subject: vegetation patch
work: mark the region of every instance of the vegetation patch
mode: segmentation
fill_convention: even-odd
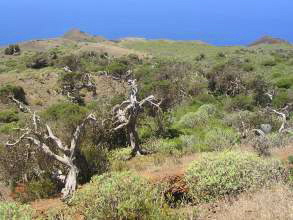
[[[99,176],[94,176],[91,181],[91,182],[75,193],[70,203],[71,205],[75,205],[87,219],[159,219],[164,216],[164,211],[161,207],[165,206],[162,197],[162,195],[159,190],[150,185],[146,180],[130,172],[115,172],[113,173],[109,173]]]
[[[268,160],[262,159],[251,153],[247,153],[238,151],[227,151],[219,153],[206,153],[198,160],[193,162],[188,169],[186,173],[186,180],[190,190],[190,194],[195,202],[207,202],[221,197],[237,195],[242,192],[259,188],[268,185],[277,181],[281,181],[285,170],[280,161],[276,160]]]
[[[35,213],[32,208],[28,205],[22,205],[17,203],[11,202],[0,202],[0,213],[1,219],[5,219],[10,220],[10,219],[27,220],[33,219],[33,217]]]

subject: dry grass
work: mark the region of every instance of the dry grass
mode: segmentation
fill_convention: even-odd
[[[293,155],[293,145],[291,145],[281,148],[276,148],[272,150],[272,155],[282,160],[286,161],[288,160],[288,156]]]
[[[284,185],[277,185],[270,189],[262,189],[261,191],[254,193],[246,193],[241,195],[238,199],[227,201],[222,201],[207,207],[203,207],[199,208],[204,210],[197,219],[233,220],[286,220],[293,219],[293,193],[291,189]]]

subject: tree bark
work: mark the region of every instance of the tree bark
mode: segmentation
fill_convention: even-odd
[[[136,128],[135,124],[131,123],[128,127],[129,137],[129,141],[132,149],[131,156],[133,157],[137,155],[141,155],[141,150],[139,144],[139,138]]]
[[[79,169],[72,163],[71,163],[68,174],[67,174],[65,182],[65,186],[62,190],[62,199],[65,200],[71,196],[76,189],[77,187],[77,179],[79,171]]]

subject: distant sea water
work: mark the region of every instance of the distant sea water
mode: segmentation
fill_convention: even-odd
[[[293,0],[287,0],[245,0],[240,1],[230,0],[185,0],[181,1],[171,0],[92,0],[52,0],[48,1],[26,0],[0,0],[1,11],[0,16],[0,45],[22,41],[55,37],[60,36],[71,28],[77,28],[94,35],[100,35],[110,39],[117,39],[125,37],[143,37],[149,39],[155,39],[160,38],[178,40],[199,40],[216,45],[233,45],[248,44],[263,35],[268,35],[285,39],[293,43],[293,32],[292,28],[293,22]]]

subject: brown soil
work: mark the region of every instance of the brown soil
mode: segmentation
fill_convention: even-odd
[[[250,46],[255,46],[263,44],[289,44],[287,45],[291,44],[287,41],[279,38],[275,38],[270,36],[265,36],[261,38],[254,42],[249,45]]]
[[[48,210],[63,206],[65,204],[59,199],[61,198],[53,198],[49,199],[37,200],[31,203],[32,208],[34,208],[38,213],[42,214]]]
[[[167,178],[171,177],[182,176],[183,176],[187,168],[192,161],[198,158],[198,154],[194,154],[190,155],[186,155],[181,158],[177,159],[176,163],[174,158],[172,158],[168,159],[163,165],[159,167],[155,167],[146,171],[140,172],[139,174],[147,178],[151,181],[155,183],[163,181]]]
[[[293,155],[293,145],[289,145],[291,146],[286,146],[288,147],[274,149],[272,152],[272,155],[282,160],[286,161],[288,160],[288,156]]]

